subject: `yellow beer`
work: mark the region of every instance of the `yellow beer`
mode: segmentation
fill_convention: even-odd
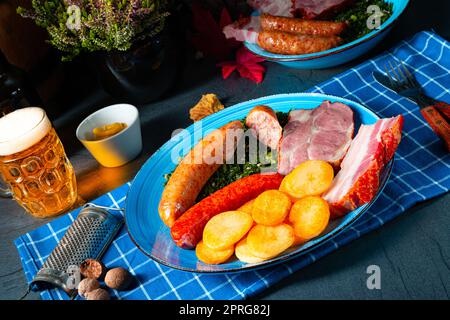
[[[65,211],[73,205],[77,197],[76,182],[74,171],[66,155],[62,144],[43,109],[34,107],[17,110],[0,118],[0,175],[9,186],[15,200],[30,213],[34,216],[42,218],[56,215]]]

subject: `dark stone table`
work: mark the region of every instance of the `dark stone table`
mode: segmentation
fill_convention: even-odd
[[[257,297],[265,299],[450,299],[450,214],[450,198],[448,194],[414,207],[392,222],[329,255],[277,284]],[[337,74],[394,45],[399,41],[419,31],[432,29],[450,41],[450,2],[443,0],[424,1],[416,0],[411,2],[408,10],[381,46],[360,59],[344,66],[323,70],[293,70],[271,63],[266,63],[267,71],[264,82],[258,85],[236,76],[224,81],[213,63],[206,60],[190,61],[185,68],[177,86],[169,95],[157,102],[140,107],[145,149],[139,158],[123,167],[111,169],[101,167],[97,163],[75,138],[75,127],[89,113],[112,102],[100,89],[93,94],[80,97],[76,107],[52,120],[76,170],[80,199],[89,201],[117,187],[132,178],[146,159],[169,138],[173,129],[189,126],[188,111],[204,93],[212,92],[217,94],[227,106],[250,99],[267,95],[281,93],[300,92]],[[26,283],[18,254],[13,244],[15,238],[49,221],[38,220],[25,213],[14,201],[0,199],[0,299],[17,299],[26,291]],[[369,290],[366,285],[367,275],[366,270],[369,265],[378,265],[381,270],[381,290]],[[32,293],[26,299],[39,299],[38,293]]]

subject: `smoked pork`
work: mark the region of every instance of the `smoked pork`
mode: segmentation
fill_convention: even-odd
[[[288,122],[284,129],[278,160],[278,173],[286,175],[303,162],[307,160],[322,160],[330,163],[337,170],[350,145],[354,130],[354,125],[353,112],[350,107],[338,102],[332,103],[329,101],[324,101],[320,106],[314,109],[304,109],[294,110],[290,112]]]
[[[403,125],[403,115],[397,117],[378,120],[374,125],[362,125],[359,130],[357,135],[351,144],[347,154],[342,162],[341,169],[335,178],[329,190],[323,194],[323,198],[329,203],[332,218],[339,217],[347,213],[372,200],[379,189],[380,179],[380,175],[384,167],[392,158],[401,140],[401,133]]]

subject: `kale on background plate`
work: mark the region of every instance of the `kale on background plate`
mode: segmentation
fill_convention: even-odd
[[[378,6],[382,14],[380,21],[380,25],[384,23],[391,16],[393,12],[393,4],[382,0],[360,0],[355,2],[355,4],[340,13],[335,17],[335,21],[348,23],[348,27],[342,36],[345,42],[350,42],[362,37],[367,34],[374,30],[372,30],[367,27],[367,22],[370,18],[373,13],[367,12],[369,6],[374,5]]]

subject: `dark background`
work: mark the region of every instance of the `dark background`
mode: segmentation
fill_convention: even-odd
[[[211,92],[217,94],[226,106],[250,99],[277,93],[301,92],[375,55],[422,30],[433,30],[450,41],[450,0],[412,0],[408,8],[392,31],[380,46],[361,58],[348,64],[324,70],[296,70],[266,62],[267,70],[264,81],[258,85],[234,75],[224,81],[213,59],[194,60],[194,49],[180,41],[182,62],[176,83],[170,92],[156,102],[139,106],[145,146],[143,153],[137,160],[119,169],[108,169],[100,167],[75,138],[74,130],[80,121],[94,110],[120,100],[109,97],[99,86],[94,72],[87,66],[89,57],[83,56],[69,63],[61,63],[57,52],[44,44],[45,34],[31,23],[16,16],[13,6],[27,1],[0,0],[0,48],[11,62],[26,70],[39,91],[45,107],[54,123],[77,173],[80,195],[88,201],[130,180],[144,161],[169,138],[174,129],[189,126],[188,111],[203,94]],[[450,197],[446,195],[410,209],[403,216],[300,271],[264,292],[257,298],[280,299],[450,299],[450,247],[449,218]],[[26,285],[19,258],[12,242],[18,236],[48,222],[29,217],[12,201],[0,200],[0,299],[16,299],[25,291]],[[368,290],[366,286],[366,268],[373,264],[380,265],[382,274],[382,290]],[[96,181],[95,190],[88,189],[84,180]],[[181,19],[181,23],[188,23],[189,19],[188,14]],[[27,298],[39,298],[36,293]]]

